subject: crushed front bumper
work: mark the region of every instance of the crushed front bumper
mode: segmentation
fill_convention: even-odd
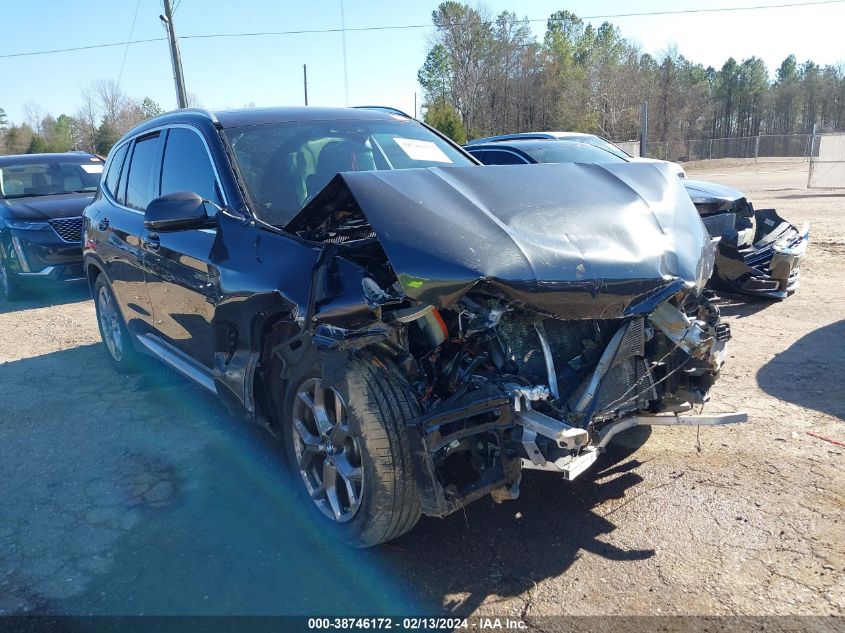
[[[518,496],[522,469],[551,470],[572,481],[589,468],[615,435],[634,426],[667,425],[721,425],[748,421],[745,412],[705,416],[688,415],[695,404],[705,403],[707,390],[725,361],[730,333],[708,300],[699,299],[698,310],[688,314],[667,300],[645,317],[633,317],[620,326],[612,336],[591,371],[582,377],[581,385],[564,400],[545,384],[482,381],[476,388],[448,398],[422,416],[408,422],[415,430],[409,434],[421,506],[424,514],[443,516],[489,493],[497,501]],[[560,382],[557,368],[567,364],[567,357],[555,357],[541,329],[537,329],[550,385]],[[473,475],[464,477],[460,465],[473,464]],[[671,382],[682,370],[689,382]],[[656,347],[646,352],[645,338],[654,339]],[[665,372],[655,380],[656,371]],[[662,383],[660,396],[655,388]]]
[[[806,252],[809,242],[809,226],[805,224],[800,230],[771,209],[755,211],[755,235],[752,243],[743,244],[741,231],[734,239],[722,238],[718,245],[713,279],[726,290],[743,294],[778,299],[783,299],[798,288],[800,283],[800,263]]]

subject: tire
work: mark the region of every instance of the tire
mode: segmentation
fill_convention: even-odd
[[[104,348],[111,363],[117,370],[123,373],[134,373],[138,371],[140,358],[132,343],[131,336],[127,328],[110,285],[103,275],[99,275],[96,280],[92,291],[97,317],[97,322]]]
[[[420,516],[420,508],[413,474],[411,454],[405,424],[416,416],[418,409],[414,398],[389,371],[373,363],[355,359],[345,369],[334,387],[324,387],[318,368],[289,381],[285,392],[280,419],[285,450],[293,486],[306,505],[311,508],[321,529],[331,531],[336,538],[354,547],[369,547],[394,539],[413,528]],[[322,392],[323,425],[329,424],[330,431],[320,435],[315,411],[320,407],[317,392]],[[324,482],[334,480],[334,500]],[[342,412],[338,419],[338,406]]]
[[[15,282],[10,272],[2,255],[0,255],[0,297],[8,301],[16,301],[21,298],[22,294],[20,288]]]

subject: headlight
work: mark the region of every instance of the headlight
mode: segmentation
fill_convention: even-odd
[[[19,230],[41,230],[49,228],[49,224],[45,222],[35,222],[24,220],[7,220],[7,225],[11,228]]]
[[[12,237],[11,242],[12,240],[13,250],[17,256],[18,262],[23,272],[27,273],[32,272],[28,261],[26,257],[21,244],[20,239],[16,237]]]

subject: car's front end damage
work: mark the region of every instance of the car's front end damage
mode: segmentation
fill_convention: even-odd
[[[724,361],[730,332],[703,288],[713,269],[713,245],[680,184],[664,167],[633,165],[538,165],[527,167],[445,168],[340,173],[285,229],[320,247],[308,305],[298,319],[310,349],[322,357],[323,379],[327,384],[350,359],[361,358],[397,375],[416,400],[419,409],[408,430],[423,513],[442,516],[484,495],[499,499],[516,497],[523,468],[551,470],[571,480],[586,470],[616,433],[639,424],[717,424],[745,421],[745,414],[689,415],[694,406],[704,403]]]
[[[782,218],[774,209],[756,210],[741,192],[725,186],[707,182],[687,180],[684,185],[711,236],[719,240],[712,284],[720,288],[744,294],[782,300],[796,290],[800,282],[800,264],[809,243],[809,226],[805,224],[801,229]]]

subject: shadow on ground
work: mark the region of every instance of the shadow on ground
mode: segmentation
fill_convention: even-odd
[[[810,191],[786,195],[781,195],[776,197],[783,199],[796,199],[827,198],[841,198],[845,197],[845,192],[840,191],[828,192]]]
[[[392,543],[361,552],[338,545],[313,524],[309,510],[296,503],[283,469],[281,448],[262,428],[230,417],[214,398],[182,379],[119,376],[109,367],[98,344],[12,362],[0,367],[0,481],[0,507],[5,508],[0,533],[1,612],[121,614],[341,614],[469,612],[490,596],[516,596],[544,579],[562,574],[584,550],[616,561],[649,558],[653,550],[623,550],[601,541],[616,525],[593,508],[610,498],[621,498],[642,481],[631,455],[649,435],[646,428],[618,438],[623,446],[605,456],[597,468],[571,484],[550,473],[525,473],[520,500],[495,506],[488,497],[445,519],[423,519],[415,530]],[[37,383],[40,399],[15,398]]]
[[[0,314],[55,305],[62,305],[84,301],[92,299],[87,284],[73,284],[65,286],[59,285],[53,286],[35,287],[28,289],[21,299],[11,302],[0,299]]]
[[[743,318],[751,316],[767,308],[772,305],[774,301],[762,298],[746,296],[720,290],[717,291],[719,299],[717,303],[721,316],[734,316],[738,318]]]
[[[757,382],[761,389],[774,397],[835,416],[845,421],[845,401],[842,397],[842,379],[845,373],[845,319],[830,325],[814,330],[797,341],[786,350],[778,354],[757,372]]]
[[[381,548],[381,553],[396,571],[407,569],[429,608],[468,615],[490,596],[509,597],[523,594],[545,579],[560,576],[585,551],[614,561],[641,560],[655,555],[652,549],[620,549],[602,540],[617,527],[593,509],[609,499],[621,499],[643,480],[635,470],[642,464],[629,456],[649,437],[650,429],[640,428],[618,436],[619,444],[606,454],[596,469],[569,483],[550,473],[526,471],[518,500],[496,505],[486,498],[445,519],[424,518],[414,531]],[[461,596],[457,601],[447,596]]]

